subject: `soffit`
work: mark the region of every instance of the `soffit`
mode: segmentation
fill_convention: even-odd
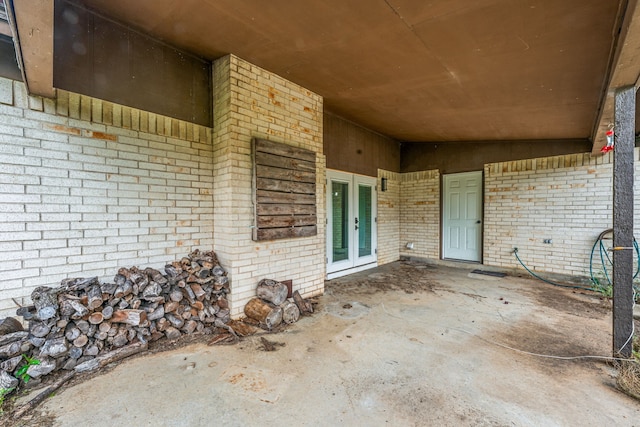
[[[618,21],[618,10],[622,1],[580,0],[436,0],[427,2],[415,0],[334,0],[294,2],[283,0],[181,0],[82,0],[84,5],[173,45],[212,60],[230,52],[324,96],[327,109],[383,134],[405,141],[441,141],[526,140],[589,138],[597,124],[600,105],[607,88],[608,73]]]

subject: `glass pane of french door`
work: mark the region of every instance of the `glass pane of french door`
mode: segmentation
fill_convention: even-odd
[[[370,186],[359,184],[358,189],[358,257],[363,257],[372,255],[373,251],[372,242],[373,223],[372,218],[372,194],[373,188]]]
[[[349,206],[349,198],[348,183],[340,182],[332,180],[332,210],[331,214],[332,228],[332,258],[333,262],[347,260],[349,257]]]

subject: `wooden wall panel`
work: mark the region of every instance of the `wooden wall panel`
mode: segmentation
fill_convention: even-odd
[[[255,215],[255,225],[253,231],[253,240],[271,240],[295,237],[305,237],[317,235],[316,194],[316,174],[315,153],[312,151],[257,138],[252,140],[253,166],[253,184]]]
[[[372,131],[329,112],[325,111],[323,117],[323,133],[324,151],[327,161],[327,168],[331,169],[374,177],[378,177],[378,168],[394,172],[400,172],[400,142]]]
[[[212,127],[211,74],[210,62],[173,47],[66,0],[56,0],[54,4],[54,48],[53,79],[54,87],[206,126]]]
[[[493,141],[470,143],[472,142],[420,143],[403,143],[402,148],[401,172],[405,173],[439,169],[444,174],[482,170],[485,164],[571,154],[591,152],[591,142],[584,140],[549,140],[547,141]]]

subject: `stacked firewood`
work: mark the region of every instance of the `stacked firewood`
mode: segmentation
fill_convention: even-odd
[[[15,376],[39,377],[58,369],[82,371],[92,367],[106,355],[135,344],[143,344],[163,337],[174,339],[184,334],[215,332],[219,329],[228,329],[230,314],[226,297],[229,287],[225,270],[220,266],[214,253],[196,250],[188,256],[166,265],[163,273],[153,268],[120,268],[111,283],[100,283],[97,278],[64,279],[58,288],[38,287],[32,293],[33,306],[19,308],[17,314],[28,321],[28,331],[16,330],[0,336],[0,388],[13,388],[3,386],[3,377],[7,385],[14,384]],[[30,364],[25,371],[25,363]]]
[[[256,292],[257,297],[250,300],[244,307],[244,312],[247,317],[257,321],[262,328],[271,330],[282,323],[289,324],[297,322],[301,314],[312,313],[313,308],[310,302],[302,298],[298,290],[290,295],[290,289],[285,283],[270,279],[263,279],[258,284]]]

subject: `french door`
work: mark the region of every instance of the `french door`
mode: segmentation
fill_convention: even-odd
[[[329,279],[375,266],[377,261],[376,210],[376,178],[361,176],[348,173],[327,170],[327,275]]]

